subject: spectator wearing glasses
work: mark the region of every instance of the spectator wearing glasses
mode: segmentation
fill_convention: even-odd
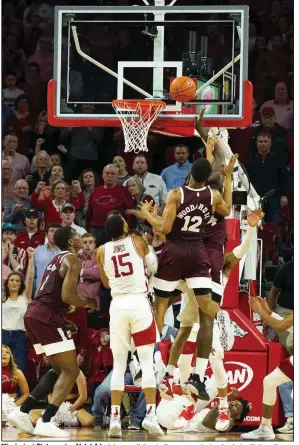
[[[9,222],[15,225],[18,231],[24,231],[25,229],[24,223],[25,217],[25,212],[31,208],[30,202],[28,194],[29,194],[29,186],[27,181],[20,179],[15,184],[14,191],[15,197],[5,205],[5,212],[3,220],[5,222]]]
[[[180,144],[174,148],[174,156],[176,163],[166,168],[162,171],[161,176],[165,183],[168,191],[175,188],[181,187],[184,185],[185,179],[188,173],[192,167],[192,163],[188,162],[189,153],[189,149],[186,145]]]

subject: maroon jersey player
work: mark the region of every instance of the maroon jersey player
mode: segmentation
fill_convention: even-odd
[[[11,422],[22,431],[31,434],[49,437],[68,439],[70,436],[68,432],[60,430],[50,419],[54,416],[74,385],[80,371],[77,362],[76,348],[69,329],[74,329],[75,325],[71,325],[64,317],[69,309],[69,305],[97,307],[96,300],[78,296],[76,292],[78,282],[81,271],[81,263],[77,256],[82,246],[81,238],[70,226],[58,228],[54,236],[55,243],[62,251],[50,261],[45,272],[36,297],[29,306],[24,317],[24,322],[27,333],[34,346],[37,354],[44,353],[53,368],[46,373],[35,388],[21,406],[15,409],[11,417]],[[34,429],[29,414],[39,400],[52,393],[51,403],[48,404],[42,416],[38,421]]]
[[[227,204],[218,191],[204,185],[213,171],[210,164],[206,159],[198,159],[192,166],[190,179],[188,185],[178,189],[171,190],[168,194],[166,205],[162,217],[157,216],[148,203],[143,203],[141,211],[151,225],[161,233],[166,235],[168,240],[159,260],[158,272],[154,278],[154,285],[156,297],[155,308],[156,321],[160,332],[163,326],[164,316],[168,306],[169,299],[181,279],[185,280],[188,287],[194,290],[199,309],[201,324],[200,325],[196,367],[196,373],[192,375],[197,379],[198,395],[203,398],[208,398],[203,380],[212,343],[213,327],[215,315],[221,321],[222,313],[218,304],[212,301],[211,290],[212,284],[209,270],[210,266],[209,259],[203,242],[204,230],[212,215],[215,211],[222,216],[228,216],[231,210],[231,203]],[[235,157],[229,162],[233,166],[235,162]],[[221,323],[223,330],[226,324]]]

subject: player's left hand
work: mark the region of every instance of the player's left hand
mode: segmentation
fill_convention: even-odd
[[[256,227],[258,223],[264,216],[264,214],[261,208],[258,208],[258,209],[252,212],[249,210],[247,210],[247,223],[252,227]]]
[[[231,178],[235,164],[238,158],[238,154],[236,154],[232,156],[228,164],[226,165],[222,164],[222,172],[223,176],[230,178]]]
[[[78,330],[78,329],[77,325],[68,320],[64,318],[65,325],[65,329],[71,332],[72,336],[73,335],[77,334]]]
[[[231,387],[231,395],[232,397],[236,397],[236,399],[239,395],[239,392],[237,388],[233,387]]]
[[[140,211],[145,217],[152,213],[153,203],[154,203],[153,200],[149,202],[144,202],[140,203]]]

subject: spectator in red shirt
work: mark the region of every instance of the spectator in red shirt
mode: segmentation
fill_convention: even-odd
[[[45,232],[38,229],[38,211],[34,209],[31,209],[26,212],[25,217],[25,225],[26,227],[24,232],[18,232],[17,237],[15,241],[15,246],[20,247],[26,250],[29,247],[33,247],[35,250],[39,246],[45,244]]]
[[[90,231],[96,238],[96,245],[99,246],[103,244],[109,240],[106,234],[104,226],[108,215],[112,210],[119,210],[124,217],[126,209],[134,209],[134,202],[132,197],[126,188],[121,185],[117,184],[117,177],[118,171],[114,164],[108,164],[103,171],[103,177],[104,185],[95,188],[95,189],[90,195],[87,216],[87,226]],[[130,216],[129,215],[128,220],[129,227],[133,229],[134,223],[134,217]]]
[[[95,298],[98,302],[98,308],[100,308],[100,290],[101,284],[98,265],[96,255],[96,240],[94,236],[90,233],[86,233],[81,236],[82,239],[83,247],[82,251],[79,255],[82,265],[79,283],[77,288],[78,294],[84,297],[89,298]]]
[[[39,210],[44,210],[45,216],[45,225],[48,226],[49,224],[54,222],[61,223],[61,216],[60,214],[62,205],[66,202],[67,196],[68,186],[63,180],[56,181],[51,187],[52,189],[52,195],[50,198],[46,197],[43,199],[38,199],[40,192],[46,184],[43,182],[39,182],[37,187],[32,194],[31,199],[31,205]],[[78,196],[76,198],[72,197],[68,202],[74,205],[75,209],[79,209],[84,207],[85,201],[84,195],[81,189],[79,181],[72,181],[73,188],[73,192]]]

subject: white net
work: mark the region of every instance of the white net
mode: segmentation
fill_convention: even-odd
[[[137,101],[115,100],[112,104],[118,116],[121,121],[124,135],[125,145],[125,152],[133,152],[138,153],[142,151],[148,152],[147,143],[147,135],[152,124],[158,116],[165,108],[166,104],[160,101],[141,100]]]

